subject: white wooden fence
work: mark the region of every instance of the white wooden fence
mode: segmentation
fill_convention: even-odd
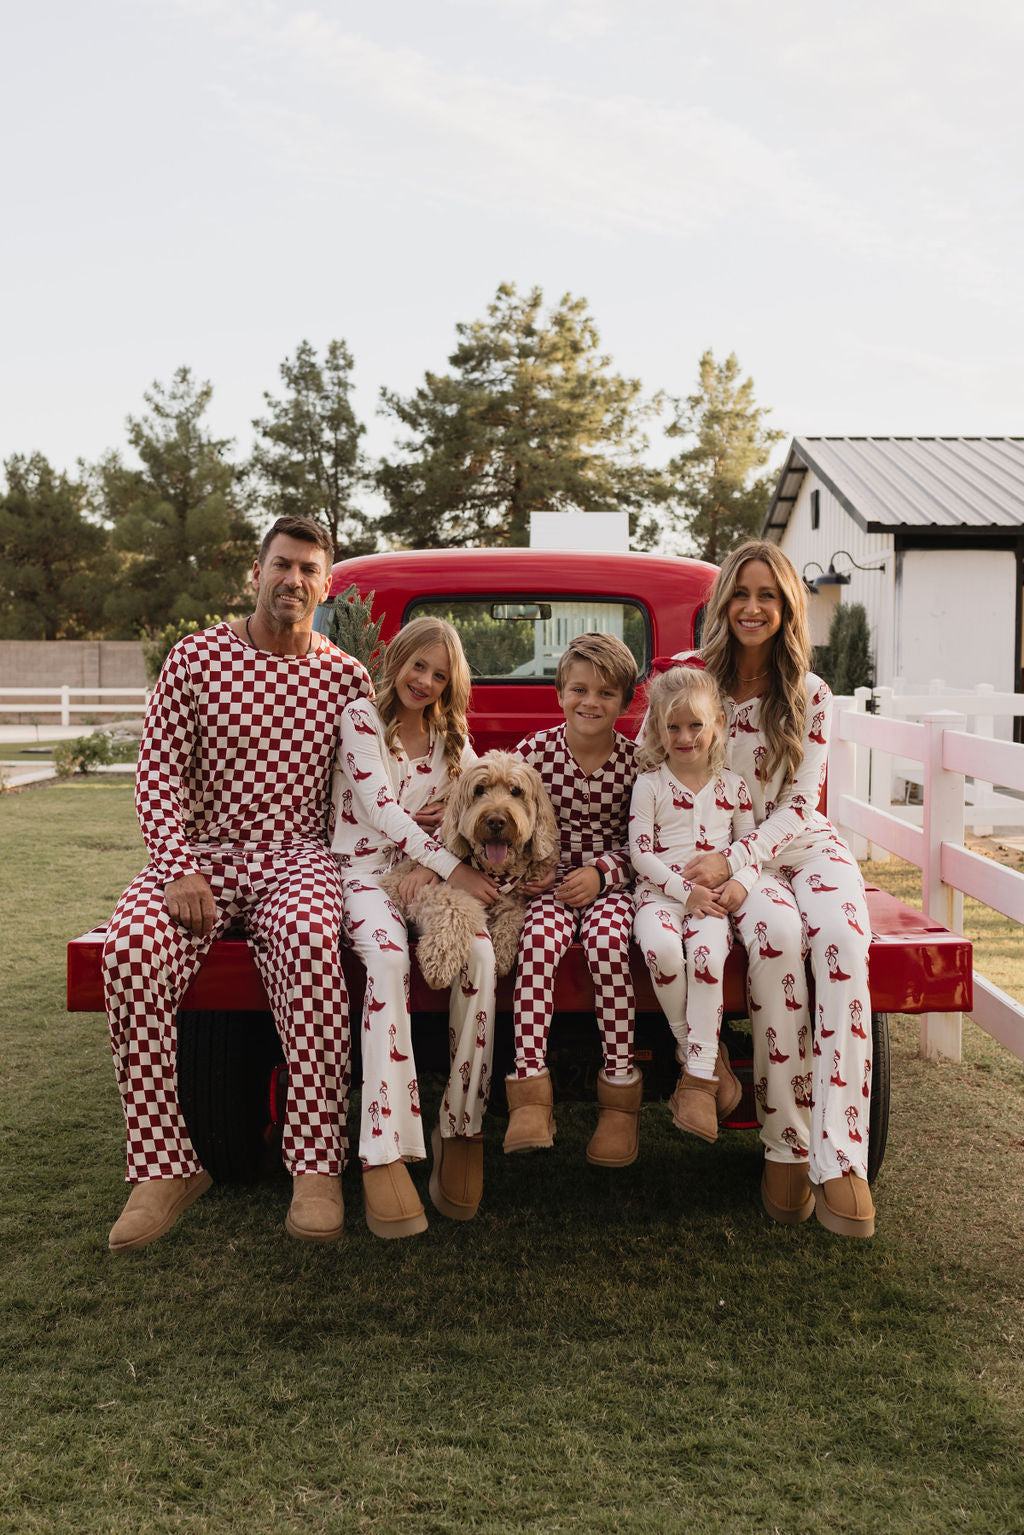
[[[963,894],[967,894],[1019,924],[1024,924],[1024,876],[964,847],[966,779],[997,783],[1016,793],[1024,793],[1024,745],[967,734],[965,713],[941,710],[928,714],[921,723],[865,713],[853,707],[839,707],[834,717],[829,754],[829,815],[860,858],[872,847],[883,848],[922,869],[923,910],[950,930],[962,932]],[[875,753],[907,760],[922,767],[923,799],[920,825],[911,824],[904,814],[870,803],[868,788],[872,771],[868,758]],[[1018,1057],[1024,1060],[1024,1007],[975,971],[973,1020]],[[921,1054],[961,1058],[961,1014],[923,1014],[921,1026]]]
[[[104,688],[64,686],[53,688],[13,687],[0,687],[0,714],[60,715],[61,726],[70,726],[72,713],[82,715],[144,713],[151,691],[147,688]],[[118,699],[118,702],[99,702],[103,699]],[[53,699],[53,702],[39,702],[45,699]]]

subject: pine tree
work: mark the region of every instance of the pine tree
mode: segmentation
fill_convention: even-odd
[[[648,443],[641,425],[657,406],[641,401],[641,382],[612,373],[610,358],[601,354],[598,332],[584,301],[566,294],[550,314],[544,315],[542,290],[537,286],[521,297],[513,284],[502,284],[482,321],[457,324],[458,345],[449,358],[451,373],[427,373],[421,387],[408,399],[383,390],[384,408],[408,430],[401,461],[382,460],[376,480],[391,508],[379,523],[383,532],[405,546],[526,545],[532,511],[639,511],[662,493],[661,479],[641,462]]]
[[[7,491],[0,496],[0,638],[32,640],[76,639],[103,635],[103,602],[117,565],[106,530],[88,518],[86,486],[55,470],[42,454],[13,456],[4,463]]]

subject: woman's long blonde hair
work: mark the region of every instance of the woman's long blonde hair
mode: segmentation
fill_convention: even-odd
[[[794,776],[804,757],[803,740],[807,704],[806,677],[811,660],[805,587],[791,562],[773,542],[751,539],[729,554],[723,563],[709,599],[702,638],[702,656],[724,695],[730,695],[737,681],[736,646],[728,622],[728,606],[735,592],[743,566],[752,561],[762,561],[770,569],[782,600],[782,621],[773,643],[766,688],[761,700],[760,725],[768,748],[762,771],[765,783],[782,767],[787,781]]]
[[[444,738],[444,753],[450,778],[456,778],[460,772],[463,749],[468,739],[467,713],[471,689],[471,676],[458,633],[451,624],[442,619],[426,616],[413,619],[396,634],[386,647],[378,677],[375,704],[385,730],[385,738],[389,748],[395,746],[398,730],[398,701],[396,689],[397,678],[417,653],[436,644],[444,645],[449,659],[449,680],[440,696],[425,710],[424,719],[429,727]]]
[[[637,765],[641,772],[659,767],[668,758],[664,740],[669,717],[677,705],[682,704],[690,708],[695,716],[703,721],[711,736],[708,752],[708,767],[713,776],[725,766],[726,750],[722,701],[716,681],[709,670],[681,662],[651,679],[647,692],[648,711],[643,734],[638,744]]]

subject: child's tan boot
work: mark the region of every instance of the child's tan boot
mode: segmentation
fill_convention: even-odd
[[[639,1118],[643,1095],[643,1076],[635,1067],[628,1079],[610,1080],[603,1069],[599,1072],[597,1086],[599,1113],[598,1124],[585,1152],[588,1162],[598,1166],[621,1167],[631,1165],[637,1159],[639,1146]]]
[[[684,1066],[675,1090],[668,1101],[674,1123],[680,1130],[694,1134],[709,1142],[716,1142],[718,1131],[717,1098],[718,1078],[705,1079],[691,1075]]]
[[[506,1077],[506,1093],[509,1110],[509,1123],[502,1146],[506,1154],[552,1147],[555,1133],[552,1084],[549,1072],[546,1070],[539,1074],[524,1078]]]

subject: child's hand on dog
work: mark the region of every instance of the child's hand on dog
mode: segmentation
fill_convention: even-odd
[[[498,898],[500,893],[496,882],[489,876],[466,864],[459,864],[448,878],[448,883],[455,888],[465,891],[486,906],[492,905]]]
[[[531,898],[554,889],[557,879],[557,871],[553,869],[546,876],[523,882],[521,887],[523,894]]]
[[[439,876],[433,871],[423,866],[418,866],[402,878],[397,887],[399,899],[406,906],[412,903],[423,889],[439,881]]]

